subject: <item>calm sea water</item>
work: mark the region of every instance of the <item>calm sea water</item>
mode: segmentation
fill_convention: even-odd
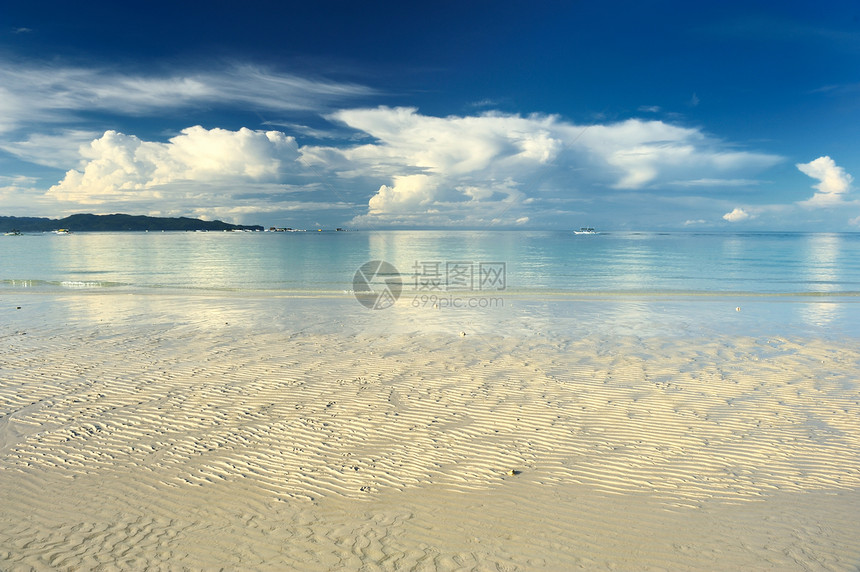
[[[250,233],[107,233],[40,234],[0,237],[0,297],[12,306],[32,308],[40,293],[85,293],[89,295],[53,297],[47,324],[94,320],[113,323],[161,322],[206,327],[241,322],[257,315],[273,327],[381,333],[427,331],[491,333],[506,335],[653,335],[709,338],[714,335],[809,336],[835,340],[860,339],[860,234],[746,233],[607,233],[587,237],[564,232],[370,231],[362,232]],[[357,270],[373,260],[388,262],[391,272],[372,275],[370,302],[384,304],[387,281],[398,278],[403,287],[395,304],[369,312],[355,282]],[[2,315],[24,327],[32,326],[35,314],[16,311]],[[98,293],[144,294],[148,296],[102,296]]]
[[[356,269],[369,260],[383,260],[396,267],[405,289],[447,291],[452,290],[572,293],[644,293],[821,295],[854,296],[860,294],[860,233],[823,234],[789,233],[702,234],[686,233],[606,233],[587,237],[567,232],[361,231],[351,232],[257,233],[75,233],[68,235],[40,234],[0,237],[0,285],[5,289],[145,289],[168,288],[209,290],[329,292],[351,291]]]

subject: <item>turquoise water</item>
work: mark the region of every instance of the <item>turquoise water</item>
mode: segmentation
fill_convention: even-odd
[[[21,295],[43,293],[133,293],[211,296],[214,304],[227,308],[223,294],[253,296],[274,320],[293,325],[301,312],[303,323],[332,324],[331,313],[363,328],[390,329],[399,323],[403,330],[478,328],[495,332],[564,330],[566,336],[609,331],[624,334],[708,335],[712,332],[771,335],[792,332],[802,335],[860,337],[860,234],[750,233],[605,233],[592,237],[560,232],[371,231],[363,232],[249,233],[75,233],[68,235],[41,234],[0,237],[0,296],[15,307]],[[394,265],[402,289],[392,311],[370,312],[354,298],[356,270],[374,259]],[[92,315],[94,301],[75,299],[62,313],[67,320],[81,307],[81,316]],[[376,275],[368,279],[373,292],[383,288],[393,275]],[[297,297],[323,298],[320,304],[299,308]],[[123,320],[122,314],[110,313],[104,320]],[[102,314],[114,302],[100,304]]]
[[[83,233],[62,236],[47,234],[0,237],[0,283],[5,289],[98,288],[161,288],[303,292],[350,292],[356,269],[369,260],[385,260],[398,269],[405,289],[438,291],[465,290],[503,290],[509,293],[715,293],[848,296],[860,294],[860,234],[750,233],[746,234],[640,233],[606,233],[591,237],[560,232],[372,231],[364,232],[248,233]],[[495,282],[480,281],[481,266],[503,273]]]

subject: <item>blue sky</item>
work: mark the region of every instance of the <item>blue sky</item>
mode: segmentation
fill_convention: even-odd
[[[860,156],[856,146],[860,114],[860,6],[855,2],[489,2],[217,2],[78,3],[6,0],[0,16],[0,214],[55,217],[80,212],[191,216],[270,226],[376,228],[565,228],[593,226],[608,230],[860,230]]]

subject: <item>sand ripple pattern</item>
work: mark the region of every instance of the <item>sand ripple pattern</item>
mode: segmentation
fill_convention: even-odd
[[[629,511],[684,511],[710,506],[740,505],[775,495],[856,492],[860,487],[860,355],[852,349],[807,340],[767,339],[687,341],[630,338],[550,340],[432,334],[391,337],[148,329],[143,331],[104,328],[41,336],[37,344],[18,333],[5,333],[0,358],[0,538],[0,561],[22,566],[112,568],[184,564],[265,567],[267,563],[336,567],[482,569],[497,566],[526,569],[548,565],[541,549],[558,555],[566,565],[587,567],[601,563],[559,546],[569,532],[550,513],[573,510],[571,502],[598,515],[614,496],[630,499]],[[465,504],[498,493],[496,510],[504,512],[504,491],[513,484],[555,498],[548,506],[520,497],[515,508],[526,521],[543,523],[532,552],[486,554],[462,536],[462,550],[445,553],[433,549],[433,534],[405,548],[394,534],[415,516],[415,509],[373,511],[372,504],[401,495],[432,513],[419,494],[460,495]],[[351,524],[339,524],[336,515],[314,528],[323,511],[353,510]],[[271,535],[278,543],[241,544],[242,534]],[[681,560],[657,560],[659,566],[684,566]],[[804,561],[804,554],[783,555],[790,562]],[[826,569],[840,569],[844,562],[824,562]],[[298,548],[287,555],[281,547],[286,541]]]

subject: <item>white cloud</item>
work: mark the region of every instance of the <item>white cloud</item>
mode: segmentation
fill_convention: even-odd
[[[818,214],[815,219],[809,219],[809,208],[821,209],[825,207],[850,206],[857,205],[857,201],[845,200],[852,189],[853,177],[840,167],[829,156],[823,156],[808,163],[796,163],[798,170],[810,177],[819,181],[814,187],[817,192],[809,199],[788,204],[764,204],[746,208],[738,207],[723,215],[723,219],[730,222],[738,222],[758,218],[767,222],[766,218],[773,220],[777,216],[784,221],[788,217],[796,217],[803,220],[804,225],[819,227],[834,225],[840,226],[846,224],[842,214],[842,209],[832,209],[831,213]],[[860,216],[847,221],[848,225],[860,225]]]
[[[41,216],[43,208],[51,209],[51,201],[46,200],[43,189],[37,188],[38,181],[32,177],[20,176],[0,176],[0,202],[3,206],[3,215],[10,216]]]
[[[341,138],[338,145],[297,146],[295,139],[280,131],[266,131],[187,128],[165,142],[148,141],[133,135],[110,130],[81,146],[85,132],[69,130],[56,135],[35,135],[2,147],[22,158],[55,166],[74,165],[45,195],[66,205],[101,205],[112,210],[131,203],[142,211],[191,212],[199,208],[244,216],[251,211],[331,210],[352,211],[352,225],[381,226],[507,225],[538,224],[555,211],[555,205],[577,200],[582,204],[614,194],[616,201],[630,203],[624,192],[647,206],[652,200],[649,194],[687,180],[690,187],[724,183],[737,186],[756,183],[751,175],[782,160],[775,155],[738,151],[697,129],[655,121],[629,120],[620,123],[577,125],[551,115],[482,114],[463,116],[435,117],[421,114],[414,108],[346,109],[327,115],[358,137]],[[163,83],[162,93],[199,89],[194,84]],[[56,154],[54,161],[43,156],[48,151]],[[77,144],[77,156],[69,151]]]
[[[524,118],[519,116],[490,114],[477,116],[439,118],[420,115],[412,108],[378,108],[339,111],[330,117],[374,137],[374,142],[343,149],[329,148],[303,148],[303,157],[312,164],[334,169],[341,176],[362,177],[384,181],[368,203],[368,215],[355,218],[355,222],[365,224],[393,224],[399,221],[410,224],[424,215],[426,220],[443,225],[445,217],[458,221],[489,222],[524,197],[518,187],[529,177],[552,162],[565,144],[551,132],[554,118]],[[512,213],[510,223],[515,223],[520,213]]]
[[[344,156],[357,163],[392,163],[441,174],[460,175],[489,169],[503,171],[517,164],[550,162],[564,143],[550,134],[554,117],[526,118],[514,115],[486,115],[442,118],[421,115],[413,108],[382,108],[343,110],[331,115],[332,119],[338,120],[375,138],[376,142],[346,150]]]
[[[414,210],[420,208],[425,208],[435,200],[438,189],[433,179],[427,175],[418,174],[396,177],[393,186],[382,185],[374,196],[369,200],[369,210],[371,214],[379,214],[391,210]]]
[[[750,219],[757,216],[748,212],[742,208],[737,207],[729,213],[724,214],[722,218],[727,221],[732,222],[738,222]]]
[[[493,222],[522,224],[519,219],[502,221],[495,218],[504,213],[512,203],[520,202],[521,194],[513,188],[510,181],[475,186],[453,187],[444,178],[421,174],[396,177],[393,186],[382,185],[368,203],[368,215],[356,217],[355,222],[370,224],[398,224],[407,220],[410,224],[426,216],[425,223],[443,225],[452,220],[474,224]]]
[[[616,169],[619,178],[611,186],[620,189],[637,189],[657,183],[669,183],[674,180],[717,179],[723,173],[734,174],[757,171],[771,166],[782,160],[776,155],[747,152],[731,151],[720,141],[709,137],[697,129],[678,126],[659,121],[646,121],[632,119],[621,123],[588,126],[582,131],[582,135],[575,144],[583,146],[598,159]]]
[[[240,65],[207,72],[184,73],[180,72],[164,75],[127,74],[117,70],[45,65],[15,65],[0,61],[0,134],[33,123],[68,123],[80,120],[79,113],[96,111],[125,115],[142,115],[165,109],[179,109],[194,105],[240,105],[251,109],[283,111],[306,110],[322,110],[334,103],[376,93],[373,89],[356,84],[307,78],[291,74],[277,73],[259,66]]]
[[[0,148],[22,160],[35,164],[62,169],[67,169],[71,166],[78,165],[81,161],[81,148],[89,145],[92,141],[100,136],[100,132],[70,129],[51,134],[39,133],[30,134],[23,140],[11,142],[0,142]]]
[[[26,186],[31,186],[36,183],[36,179],[21,175],[16,175],[10,176],[4,175],[0,175],[0,185],[5,185],[10,188],[22,188]]]
[[[679,187],[737,187],[756,186],[760,184],[760,181],[753,179],[731,179],[701,178],[699,179],[676,181],[672,181],[666,184]]]
[[[312,147],[302,148],[303,158],[311,164],[336,171],[339,176],[385,179],[369,202],[369,217],[360,217],[357,222],[388,221],[400,215],[407,221],[422,213],[435,215],[442,208],[461,211],[464,216],[489,220],[503,210],[513,224],[520,217],[526,200],[550,183],[571,194],[583,187],[637,190],[682,179],[697,181],[730,181],[740,187],[739,181],[754,180],[721,175],[750,174],[781,161],[779,156],[730,150],[724,144],[696,130],[656,121],[631,120],[615,124],[575,125],[553,116],[539,115],[524,116],[494,113],[461,117],[434,117],[422,115],[413,108],[375,108],[338,111],[329,117],[372,137],[372,142],[350,148]]]
[[[795,166],[803,173],[812,178],[821,181],[812,187],[818,190],[810,199],[800,202],[802,206],[817,207],[824,207],[837,205],[843,203],[844,198],[850,192],[853,177],[840,167],[828,156],[823,156],[808,163],[800,163]]]
[[[139,200],[144,197],[159,198],[170,192],[171,184],[192,181],[199,184],[209,182],[221,184],[238,181],[276,181],[283,165],[293,161],[297,156],[294,139],[276,131],[262,132],[243,128],[236,132],[220,129],[207,130],[197,126],[185,129],[166,143],[142,141],[137,137],[109,131],[80,150],[87,162],[81,170],[69,170],[61,181],[48,190],[48,195],[61,200],[87,204],[99,204],[109,201]]]

